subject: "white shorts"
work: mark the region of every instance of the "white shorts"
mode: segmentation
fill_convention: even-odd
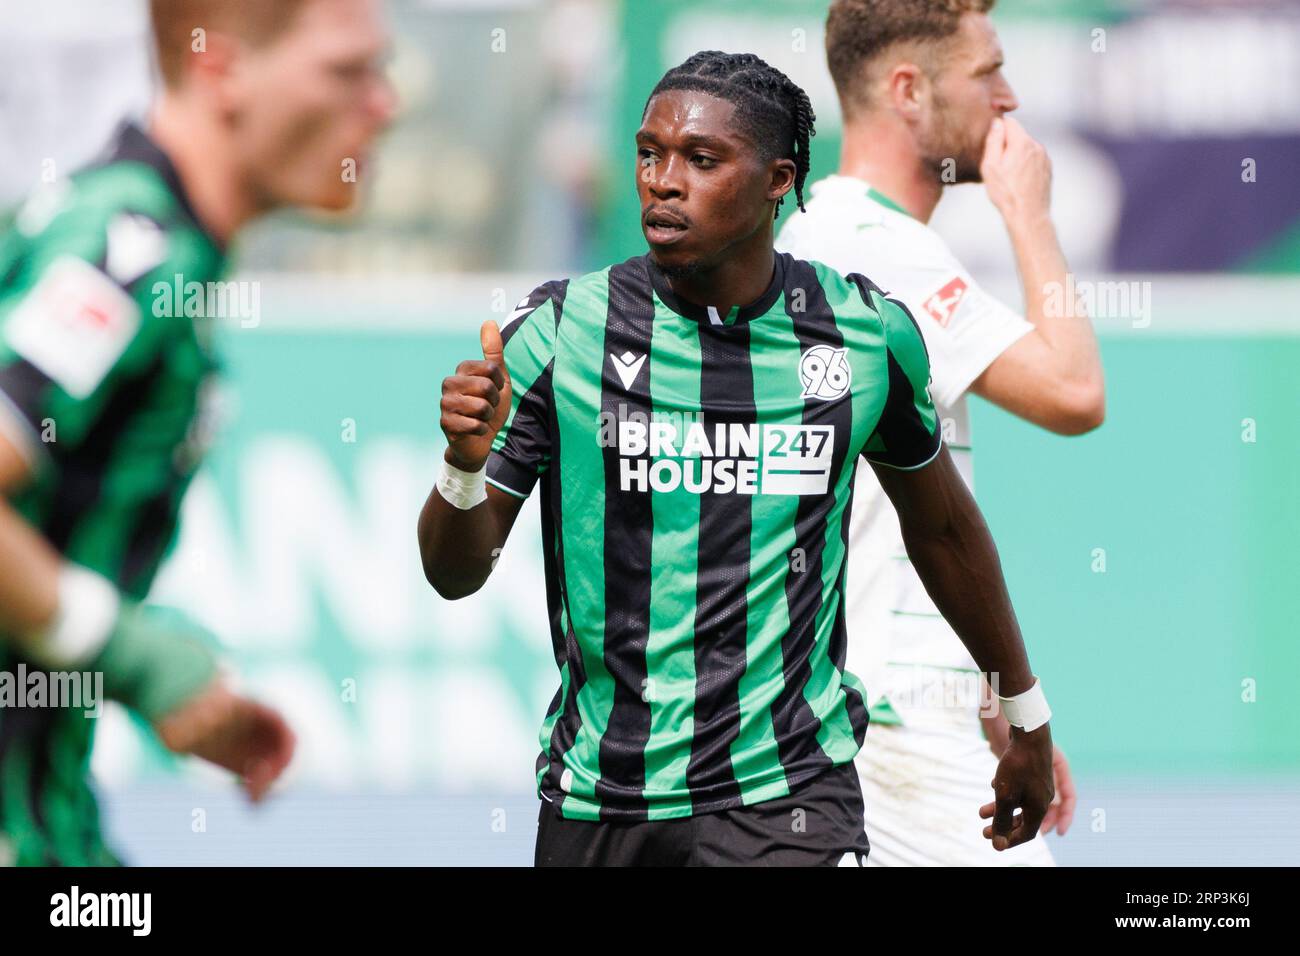
[[[1028,843],[1001,852],[994,850],[982,831],[991,821],[979,818],[979,808],[993,800],[992,781],[998,764],[983,734],[978,708],[918,711],[895,705],[903,724],[870,724],[863,747],[855,760],[863,794],[866,829],[870,844],[867,866],[1055,866],[1042,833]]]

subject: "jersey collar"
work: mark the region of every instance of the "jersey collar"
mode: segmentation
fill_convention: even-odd
[[[813,190],[815,194],[824,183],[840,185],[858,192],[865,190],[865,195],[879,205],[910,218],[914,218],[905,208],[867,182],[858,178],[839,174],[833,174],[813,185]]]
[[[159,145],[142,129],[128,119],[120,125],[111,144],[105,163],[136,162],[149,166],[161,177],[187,216],[217,250],[224,252],[226,248],[206,228],[194,209],[175,166]]]
[[[868,187],[867,192],[868,196],[879,204],[910,218],[913,218],[910,213],[900,205],[873,187]]]
[[[788,254],[776,253],[772,278],[768,288],[759,298],[743,306],[733,306],[728,314],[724,315],[712,306],[703,306],[687,301],[673,292],[667,278],[655,263],[651,255],[647,253],[643,258],[655,293],[665,306],[677,314],[702,324],[718,327],[728,327],[766,314],[778,300],[784,288]]]

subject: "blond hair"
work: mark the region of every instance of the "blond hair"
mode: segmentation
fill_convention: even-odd
[[[159,68],[166,86],[175,87],[183,79],[187,58],[203,49],[200,41],[208,31],[229,33],[256,47],[274,40],[290,25],[306,0],[150,0],[150,14]]]

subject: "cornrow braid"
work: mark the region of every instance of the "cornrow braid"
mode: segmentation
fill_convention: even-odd
[[[680,65],[668,71],[653,90],[647,102],[659,93],[671,90],[703,92],[732,102],[744,130],[756,143],[765,161],[777,158],[792,159],[796,166],[794,189],[798,208],[804,212],[803,188],[810,166],[809,140],[815,133],[815,114],[807,93],[787,76],[754,54],[705,51],[695,54]],[[776,205],[779,212],[782,198]]]

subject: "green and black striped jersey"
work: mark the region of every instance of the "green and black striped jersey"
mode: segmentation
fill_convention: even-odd
[[[224,268],[224,251],[198,224],[170,161],[140,129],[123,126],[107,160],[47,189],[26,205],[0,243],[0,429],[30,459],[31,479],[10,496],[10,503],[68,559],[111,578],[128,596],[143,598],[175,533],[180,500],[201,458],[211,417],[202,411],[217,367],[208,344],[207,298],[195,296],[217,281]],[[86,864],[112,861],[99,835],[94,799],[86,779],[95,722],[78,709],[0,709],[0,854],[24,863]],[[0,641],[0,670],[13,671],[19,659]]]
[[[918,469],[936,457],[942,441],[928,390],[929,364],[923,340],[910,314],[862,276],[843,277],[822,265],[778,254],[771,286],[758,301],[724,314],[680,300],[648,255],[575,280],[546,283],[524,300],[503,326],[504,356],[513,386],[512,409],[489,458],[487,480],[503,491],[525,498],[540,479],[542,527],[550,629],[561,684],[539,734],[538,792],[575,819],[663,819],[731,808],[785,795],[801,782],[855,757],[867,727],[862,687],[843,667],[846,641],[843,592],[854,463],[859,455],[896,468]]]

